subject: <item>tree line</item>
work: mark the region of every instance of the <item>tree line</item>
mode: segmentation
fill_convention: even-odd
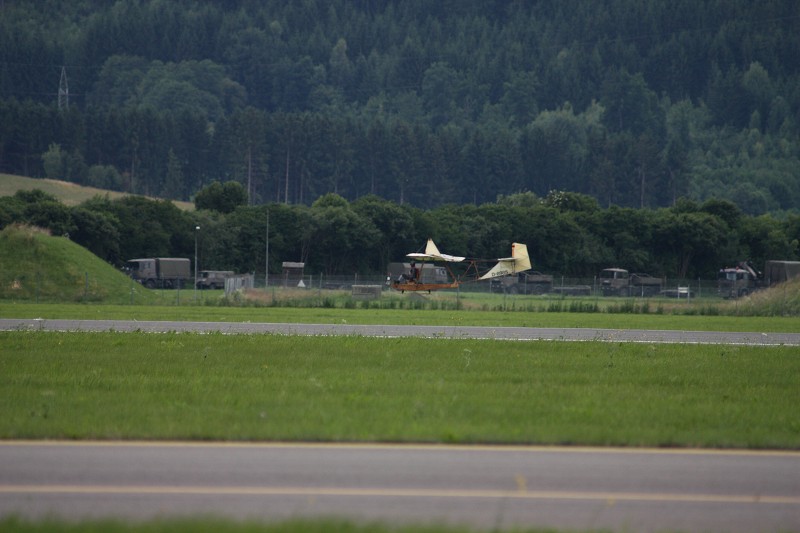
[[[332,275],[383,274],[390,262],[403,260],[406,253],[422,250],[429,236],[447,253],[488,259],[508,256],[512,241],[527,244],[535,270],[575,277],[592,277],[605,267],[616,266],[660,276],[686,279],[713,278],[718,269],[748,259],[759,265],[770,259],[800,260],[800,215],[791,215],[781,221],[768,215],[750,216],[727,200],[709,200],[701,204],[683,198],[670,208],[640,209],[617,207],[602,208],[592,196],[555,190],[542,199],[530,193],[514,194],[484,205],[448,205],[426,210],[368,195],[351,202],[333,192],[322,196],[310,205],[274,203],[249,206],[243,187],[236,182],[212,184],[199,193],[197,211],[183,211],[168,201],[129,196],[114,200],[99,196],[70,208],[42,191],[18,191],[14,196],[0,198],[0,228],[13,224],[29,224],[49,229],[53,234],[66,236],[117,267],[136,257],[193,256],[197,238],[200,268],[264,274],[266,249],[269,245],[270,273],[280,273],[282,261],[305,261],[307,273]]]
[[[668,207],[685,197],[701,203],[713,198],[731,200],[749,215],[797,213],[800,202],[800,74],[795,65],[800,53],[800,6],[791,1],[707,0],[664,3],[653,0],[440,1],[396,0],[378,3],[352,0],[248,1],[83,0],[65,3],[42,1],[5,3],[0,16],[0,172],[61,179],[110,189],[187,200],[212,182],[237,181],[245,187],[251,204],[310,204],[330,192],[352,201],[369,194],[427,210],[448,204],[482,204],[527,190],[542,198],[554,189],[591,195],[604,207]]]

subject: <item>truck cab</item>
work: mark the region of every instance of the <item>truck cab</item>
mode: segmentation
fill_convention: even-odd
[[[749,270],[738,267],[722,268],[718,273],[718,294],[725,299],[736,298],[746,296],[752,292],[756,287],[757,280]]]
[[[629,278],[629,271],[621,268],[606,268],[601,271],[599,276],[602,292],[604,296],[628,296]]]

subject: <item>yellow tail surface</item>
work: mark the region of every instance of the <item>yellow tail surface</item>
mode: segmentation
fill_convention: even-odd
[[[499,259],[497,264],[486,273],[478,278],[480,280],[489,279],[525,271],[531,269],[531,265],[526,245],[519,243],[512,243],[512,257]]]

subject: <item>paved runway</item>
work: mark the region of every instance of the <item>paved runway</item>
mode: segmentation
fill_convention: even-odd
[[[514,447],[269,444],[0,442],[0,517],[14,513],[31,518],[55,515],[69,519],[118,517],[141,520],[155,517],[210,514],[237,519],[275,520],[334,516],[358,521],[466,525],[472,528],[552,527],[562,529],[607,529],[619,531],[705,531],[709,532],[796,531],[800,525],[800,453]]]
[[[199,332],[203,333],[218,332],[230,334],[243,333],[264,333],[294,335],[356,335],[378,337],[411,337],[521,340],[606,341],[615,342],[678,343],[766,345],[785,345],[800,346],[800,333],[687,331],[675,330],[637,330],[615,329],[506,327],[454,326],[385,325],[215,322],[44,319],[0,319],[0,330],[87,331]]]

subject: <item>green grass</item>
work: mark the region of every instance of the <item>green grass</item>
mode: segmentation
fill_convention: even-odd
[[[797,332],[800,328],[796,317],[771,317],[659,315],[596,313],[564,313],[509,311],[419,310],[268,307],[235,307],[192,305],[192,291],[181,291],[183,304],[179,306],[171,305],[41,304],[0,301],[0,318],[62,318],[87,320],[100,319],[177,321],[310,323],[338,324],[434,325],[509,327],[553,327],[576,328],[726,331]],[[175,291],[154,291],[173,298]],[[214,297],[199,292],[199,299]]]
[[[76,523],[52,520],[31,521],[14,518],[0,519],[0,531],[7,533],[192,533],[326,533],[334,532],[343,533],[464,533],[473,530],[462,527],[456,527],[437,525],[426,526],[422,525],[392,526],[377,523],[359,524],[344,520],[333,519],[323,520],[293,520],[270,523],[226,520],[210,517],[185,519],[159,519],[138,523],[128,523],[112,520],[100,520],[84,521]],[[513,528],[516,533],[538,533],[552,532],[552,529],[529,528]]]
[[[800,422],[795,415],[800,396],[800,359],[795,348],[453,340],[340,338],[251,335],[38,333],[0,332],[0,438],[269,440],[556,444],[769,448],[800,449]]]
[[[174,291],[148,290],[135,283],[131,279],[84,248],[63,237],[53,237],[37,229],[11,226],[0,231],[0,301],[12,302],[39,302],[130,303],[170,305],[180,303],[179,298],[191,298],[192,291]]]

